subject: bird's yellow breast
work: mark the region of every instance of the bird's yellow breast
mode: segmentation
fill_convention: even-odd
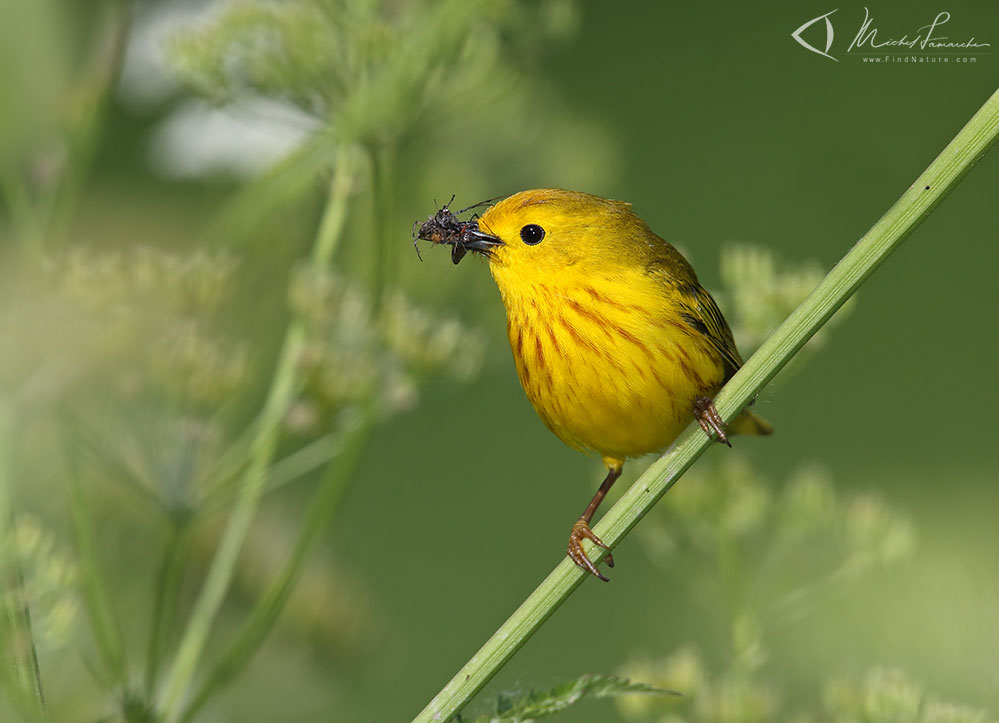
[[[547,273],[533,274],[521,267],[513,269],[499,261],[490,265],[507,310],[508,334],[520,381],[534,408],[549,428],[566,443],[578,449],[596,451],[609,460],[617,461],[663,449],[692,419],[691,412],[696,396],[713,396],[724,380],[724,365],[717,351],[685,323],[668,290],[641,269],[615,269],[599,274],[567,267],[554,276]]]

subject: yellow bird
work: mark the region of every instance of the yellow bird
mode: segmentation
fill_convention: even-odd
[[[596,509],[622,471],[625,459],[664,449],[694,418],[708,434],[729,445],[725,426],[711,399],[743,363],[729,328],[716,303],[699,283],[691,266],[674,247],[651,231],[627,203],[557,188],[521,191],[494,204],[477,220],[462,222],[445,206],[421,227],[418,237],[451,244],[455,264],[470,250],[486,255],[506,310],[508,336],[521,385],[538,414],[550,430],[573,449],[601,454],[608,471],[605,480],[572,528],[567,555],[580,567],[607,581],[582,548],[583,538],[608,549],[589,527]],[[771,434],[770,425],[747,409],[728,426],[729,433]],[[604,559],[613,567],[611,554]]]

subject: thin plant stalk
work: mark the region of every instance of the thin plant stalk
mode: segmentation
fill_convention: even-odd
[[[116,685],[125,685],[127,664],[126,648],[118,617],[112,605],[108,585],[100,568],[95,537],[92,506],[89,498],[84,492],[81,481],[71,472],[68,481],[70,494],[69,499],[70,513],[76,544],[81,573],[81,587],[92,633],[106,673]]]
[[[355,421],[346,432],[341,453],[328,467],[310,504],[299,535],[292,552],[257,603],[231,644],[208,674],[181,718],[181,723],[189,723],[210,697],[240,673],[269,634],[283,609],[311,554],[329,525],[356,469],[370,432],[373,419],[373,412],[363,412],[361,418]]]
[[[161,664],[168,646],[169,640],[174,631],[180,589],[186,564],[190,531],[190,521],[186,519],[180,520],[168,519],[167,538],[164,543],[163,554],[153,590],[153,612],[150,625],[150,637],[147,650],[145,676],[145,691],[147,700],[151,700]]]
[[[379,316],[384,299],[384,290],[390,283],[394,275],[394,249],[389,249],[390,243],[388,229],[388,220],[392,215],[392,195],[390,185],[393,174],[395,150],[391,144],[377,144],[369,147],[368,154],[372,170],[372,213],[373,229],[376,246],[374,276],[372,294],[375,316]]]
[[[11,435],[13,431],[9,410],[0,404],[0,565],[2,572],[0,579],[0,652],[5,654],[6,660],[1,663],[7,666],[16,687],[19,701],[26,705],[31,714],[44,715],[45,708],[40,668],[32,630],[30,609],[24,597],[23,572],[14,534],[14,517],[10,503]],[[0,677],[6,677],[6,670]]]
[[[67,156],[56,179],[48,186],[35,193],[31,192],[24,174],[15,163],[0,172],[0,195],[7,204],[15,227],[15,235],[27,257],[38,261],[45,250],[60,242],[70,223],[99,142],[109,98],[116,87],[122,65],[132,18],[131,3],[127,0],[106,0],[96,8],[95,32],[88,56],[82,63],[83,71],[76,81],[75,100],[63,138]]]
[[[0,172],[0,191],[14,229],[14,237],[21,246],[21,250],[27,257],[36,258],[40,256],[44,245],[44,234],[31,199],[19,170],[15,168],[2,168]]]
[[[999,91],[995,92],[957,135],[899,199],[828,274],[804,302],[776,330],[716,397],[715,405],[725,420],[738,414],[904,240],[993,145],[999,132]],[[557,567],[415,718],[413,723],[449,722],[589,575],[564,557]],[[712,443],[695,424],[680,435],[673,447],[649,467],[595,527],[593,531],[613,549]],[[598,560],[606,553],[589,545],[591,559]]]
[[[128,0],[106,0],[95,8],[95,22],[89,56],[85,61],[85,71],[77,84],[81,91],[72,124],[65,137],[69,158],[62,176],[54,189],[47,216],[46,238],[55,244],[61,245],[70,224],[99,144],[110,99],[113,95],[122,68],[132,20],[132,3]]]
[[[249,463],[241,479],[239,496],[228,522],[164,685],[160,710],[164,723],[175,723],[180,717],[191,682],[197,670],[205,644],[230,583],[245,539],[255,514],[277,444],[282,420],[299,385],[298,364],[306,342],[306,326],[302,319],[294,319],[288,326],[267,397],[257,423],[257,428],[249,448]],[[316,270],[327,266],[341,236],[347,214],[354,173],[354,154],[345,148],[337,154],[329,194],[314,244],[310,264]]]

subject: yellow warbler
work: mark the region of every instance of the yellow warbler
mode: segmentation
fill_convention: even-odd
[[[597,507],[621,473],[625,459],[664,449],[694,418],[708,434],[729,445],[725,425],[710,399],[742,364],[729,327],[713,299],[699,283],[691,266],[674,247],[654,233],[625,203],[557,188],[522,191],[493,205],[477,220],[462,221],[445,206],[421,226],[417,237],[451,245],[454,264],[471,250],[485,255],[506,309],[508,335],[521,385],[541,419],[565,443],[579,450],[600,453],[609,472],[570,533],[567,553],[578,566],[607,581],[582,548],[583,538],[608,548],[589,528]],[[747,409],[728,426],[729,433],[771,434],[770,425]],[[613,567],[611,554],[604,559]]]

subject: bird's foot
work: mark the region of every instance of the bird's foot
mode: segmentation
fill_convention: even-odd
[[[598,546],[606,550],[610,549],[599,537],[594,534],[585,520],[581,518],[573,525],[567,548],[568,555],[577,566],[587,571],[605,582],[609,581],[589,558],[583,550],[582,542],[584,538],[589,540]],[[608,552],[604,558],[609,567],[614,567],[613,556]]]
[[[717,441],[725,444],[730,447],[732,446],[727,437],[725,423],[716,409],[712,400],[708,397],[701,396],[695,399],[693,407],[693,413],[700,426],[709,437],[717,435]]]

